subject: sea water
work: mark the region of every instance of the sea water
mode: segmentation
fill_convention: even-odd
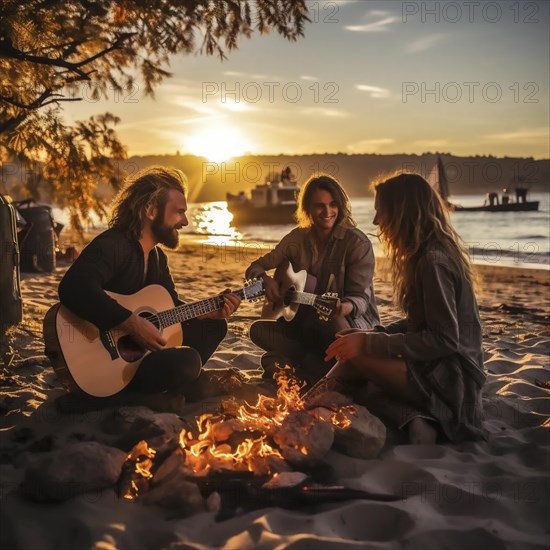
[[[451,214],[452,223],[468,248],[472,263],[538,268],[550,268],[550,193],[531,193],[527,199],[540,201],[539,210],[532,212],[455,212]],[[293,228],[294,224],[268,225],[257,224],[251,225],[232,225],[232,216],[225,201],[189,204],[188,214],[190,225],[181,231],[187,239],[215,245],[236,245],[247,246],[249,250],[265,250],[272,247]],[[380,256],[384,254],[377,236],[377,227],[372,224],[374,213],[374,201],[372,197],[352,199],[352,214],[360,229],[368,235],[372,242],[376,255]],[[481,206],[484,198],[479,195],[461,195],[451,197],[449,201],[464,206]]]

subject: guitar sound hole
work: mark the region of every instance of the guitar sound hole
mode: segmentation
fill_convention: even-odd
[[[138,360],[145,355],[146,351],[142,348],[135,342],[131,336],[127,335],[120,338],[117,345],[118,350],[119,354],[126,362],[131,363]]]
[[[159,329],[160,325],[158,317],[154,314],[149,312],[140,312],[139,316],[148,320]]]

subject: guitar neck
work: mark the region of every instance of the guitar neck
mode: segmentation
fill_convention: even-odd
[[[181,305],[171,309],[158,313],[157,317],[159,321],[160,328],[165,328],[172,325],[183,322],[220,309],[224,303],[223,295],[219,295],[214,297],[205,299],[195,302]],[[241,290],[233,292],[242,299],[246,299],[242,288]]]
[[[291,291],[287,298],[291,303],[303,304],[313,306],[318,295],[312,293],[296,291]]]

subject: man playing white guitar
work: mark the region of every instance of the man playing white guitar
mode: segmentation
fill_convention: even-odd
[[[165,289],[176,306],[183,303],[179,298],[168,266],[167,257],[158,244],[174,249],[178,244],[178,230],[188,224],[186,195],[187,183],[185,175],[179,170],[153,167],[142,171],[129,180],[116,199],[109,223],[109,229],[98,236],[85,248],[64,276],[58,289],[62,310],[86,322],[93,331],[97,327],[101,337],[97,338],[113,358],[125,354],[112,344],[112,334],[123,333],[129,336],[137,349],[150,351],[133,370],[124,371],[118,388],[111,391],[98,384],[98,391],[89,391],[94,374],[91,368],[83,375],[84,385],[72,375],[70,388],[101,397],[106,397],[127,386],[122,393],[155,394],[166,392],[181,395],[200,376],[202,365],[208,360],[226,334],[227,328],[226,319],[239,307],[240,297],[227,291],[215,310],[178,325],[180,341],[171,342],[151,321],[118,302],[110,293],[118,295],[131,295],[150,285],[159,285]],[[79,346],[62,348],[65,363],[79,362]],[[58,315],[57,337],[63,327]],[[46,347],[55,348],[46,337]],[[52,359],[55,369],[57,353]],[[181,347],[181,325],[184,335]]]
[[[329,175],[313,176],[302,186],[298,200],[297,216],[298,226],[283,238],[271,252],[253,262],[246,271],[246,277],[263,277],[266,296],[271,303],[276,304],[282,300],[279,284],[265,272],[289,261],[294,271],[304,270],[316,278],[316,288],[309,291],[321,295],[332,292],[338,294],[340,299],[332,317],[328,322],[320,321],[313,308],[301,307],[294,318],[289,322],[282,320],[258,320],[249,328],[252,341],[267,352],[261,359],[262,366],[268,375],[272,373],[274,365],[288,359],[309,382],[320,379],[335,362],[325,363],[324,350],[334,340],[336,332],[349,328],[369,329],[380,323],[373,288],[374,256],[370,240],[357,226],[352,217],[349,198],[339,183]]]

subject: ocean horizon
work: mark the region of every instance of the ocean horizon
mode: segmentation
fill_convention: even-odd
[[[539,210],[532,212],[451,212],[451,218],[454,226],[468,248],[472,263],[514,267],[550,269],[550,193],[530,193],[529,200],[540,200]],[[226,201],[189,203],[188,213],[189,225],[180,231],[181,241],[231,247],[238,245],[263,251],[269,250],[286,234],[293,228],[295,224],[264,225],[260,224],[232,226],[232,214],[228,211]],[[374,216],[374,197],[351,198],[353,216],[361,230],[370,237],[376,257],[385,256],[377,235],[377,228],[371,223]],[[484,196],[476,194],[450,196],[451,203],[466,206],[478,206],[483,204]],[[54,207],[54,216],[59,222],[68,224],[68,212]],[[93,231],[100,231],[106,228],[106,221],[94,218]]]

